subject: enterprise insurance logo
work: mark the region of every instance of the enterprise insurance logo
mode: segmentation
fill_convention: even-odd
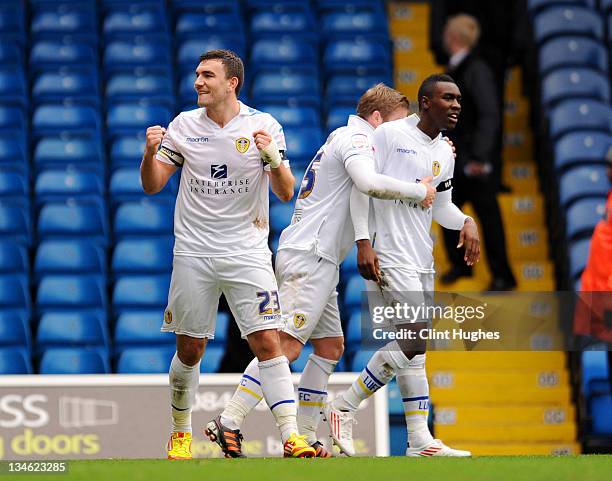
[[[226,179],[228,174],[227,164],[226,166],[225,164],[221,165],[212,164],[211,167],[211,178],[216,179]]]

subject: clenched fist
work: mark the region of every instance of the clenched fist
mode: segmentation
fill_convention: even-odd
[[[161,143],[166,132],[166,128],[165,128],[158,125],[147,128],[146,134],[146,138],[145,153],[150,155],[154,155],[157,151]]]

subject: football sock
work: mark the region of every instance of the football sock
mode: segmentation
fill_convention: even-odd
[[[175,353],[170,366],[169,375],[169,381],[171,393],[172,432],[192,432],[191,419],[191,412],[199,382],[199,373],[200,362],[193,366],[188,366],[182,363],[178,357],[177,353]]]
[[[240,428],[249,412],[256,407],[263,398],[263,394],[259,377],[258,359],[254,358],[249,364],[245,370],[239,385],[232,397],[221,414],[221,422],[230,429],[235,430]]]
[[[427,423],[429,411],[429,387],[425,367],[425,354],[414,356],[410,361],[408,366],[397,373],[397,381],[401,392],[408,435],[408,446],[415,448],[423,447],[433,442],[433,437],[430,432]]]
[[[307,436],[307,443],[312,444],[317,441],[316,431],[321,419],[321,410],[327,397],[327,388],[329,377],[332,373],[338,361],[323,358],[315,354],[310,354],[308,361],[301,376],[298,388],[298,398],[297,421],[299,434]]]
[[[275,419],[281,434],[281,438],[283,443],[287,441],[291,435],[298,432],[296,417],[296,409],[295,396],[288,359],[284,356],[280,356],[275,358],[259,362],[260,380],[264,397]]]
[[[334,400],[333,405],[336,409],[352,411],[356,411],[360,403],[369,397],[392,379],[396,372],[408,365],[408,360],[394,340],[374,353],[364,370],[360,374],[356,381],[352,384],[350,388],[342,393]]]

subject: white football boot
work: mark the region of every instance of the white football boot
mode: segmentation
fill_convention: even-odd
[[[339,448],[341,452],[348,456],[355,456],[355,451],[353,441],[353,424],[356,422],[354,418],[355,413],[350,411],[342,411],[334,407],[332,402],[327,402],[323,408],[323,414],[329,426],[333,443]]]
[[[454,449],[447,446],[439,439],[434,439],[431,443],[424,447],[418,448],[414,448],[408,447],[406,450],[406,456],[413,457],[431,457],[435,456],[446,457],[469,457],[472,455],[469,451]]]

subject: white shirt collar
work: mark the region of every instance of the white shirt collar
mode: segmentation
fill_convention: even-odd
[[[375,130],[373,126],[368,122],[364,119],[356,115],[350,115],[347,124],[349,126],[355,127],[361,130],[363,130],[369,133],[373,132]]]
[[[470,52],[468,48],[463,48],[451,56],[449,60],[449,69],[453,69],[457,68],[460,64]]]

